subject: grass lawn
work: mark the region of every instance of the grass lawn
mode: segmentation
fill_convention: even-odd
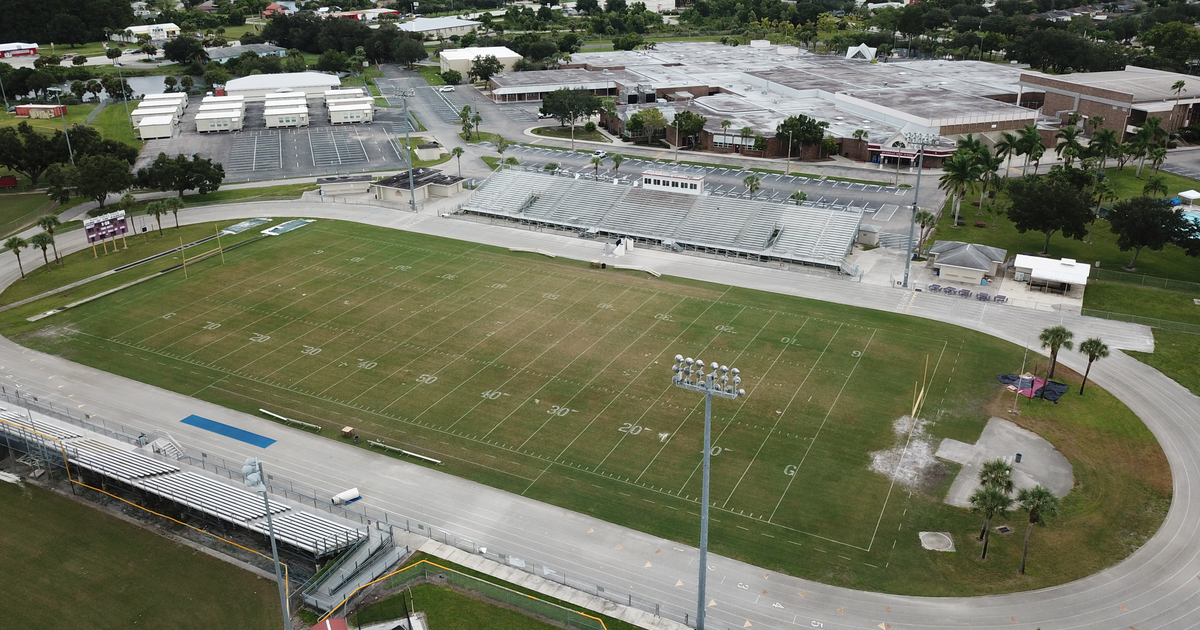
[[[1056,405],[1028,403],[1017,422],[1034,426],[1071,458],[1078,483],[1061,515],[1035,537],[1029,576],[1017,575],[1020,538],[999,539],[985,564],[971,554],[978,518],[942,502],[953,471],[939,464],[909,491],[893,491],[888,476],[871,471],[872,453],[901,446],[893,423],[908,412],[914,388],[929,361],[931,442],[946,436],[974,443],[989,417],[1011,403],[994,374],[1022,366],[1023,350],[993,337],[936,322],[700,282],[593,270],[586,262],[543,258],[480,245],[324,219],[287,235],[259,241],[194,267],[188,279],[172,273],[31,324],[23,318],[61,305],[57,297],[0,313],[0,324],[19,344],[247,412],[266,407],[322,425],[353,424],[365,436],[445,461],[440,470],[671,539],[691,543],[696,530],[703,400],[669,385],[671,358],[678,352],[732,362],[742,370],[749,397],[714,405],[713,550],[774,570],[842,586],[907,594],[958,595],[1035,589],[1078,579],[1125,557],[1157,529],[1170,499],[1170,475],[1160,448],[1138,418],[1097,387]],[[921,549],[915,531],[952,531],[962,552],[942,555]],[[146,372],[126,354],[179,367]],[[250,325],[271,340],[249,343]]]
[[[460,138],[469,143],[489,142],[497,146],[500,136],[498,134],[487,132],[474,132],[473,130],[469,136],[461,132],[458,134]]]
[[[539,127],[533,129],[532,133],[539,136],[563,139],[571,139],[571,129],[567,127]],[[574,133],[575,140],[612,143],[611,139],[599,131],[588,133],[581,126],[576,126]]]
[[[213,204],[237,202],[287,200],[299,199],[304,192],[316,190],[320,187],[315,183],[301,183],[262,187],[257,187],[221,190],[202,195],[197,193],[183,195],[183,200],[187,207]],[[143,214],[146,206],[149,202],[140,202],[135,204],[127,211],[131,216]],[[164,222],[171,221],[170,216],[164,216]],[[109,204],[104,211],[110,211],[114,208],[108,208],[114,204]],[[185,207],[181,212],[187,212]]]
[[[92,507],[34,486],[0,483],[0,573],[20,578],[6,580],[6,599],[19,605],[6,606],[4,626],[16,628],[86,628],[99,630],[144,627],[200,630],[220,626],[268,630],[282,625],[276,585],[205,554],[108,515]]]
[[[101,134],[105,138],[119,141],[134,147],[140,150],[145,144],[135,137],[129,118],[126,114],[125,106],[120,103],[114,103],[109,105],[95,117],[91,125],[97,129]],[[131,114],[137,103],[130,103],[129,108]]]
[[[498,157],[490,156],[482,156],[481,158],[493,171],[499,169],[502,159]]]
[[[1135,178],[1136,162],[1126,165],[1125,169],[1109,168],[1105,170],[1120,199],[1142,196],[1144,187],[1151,170],[1148,164],[1145,169],[1142,178]],[[1200,183],[1196,180],[1164,171],[1160,171],[1156,174],[1165,177],[1169,197],[1175,197],[1180,192],[1196,188]]]
[[[15,114],[0,111],[0,126],[16,126],[22,122],[26,122],[35,129],[43,133],[52,135],[56,131],[62,131],[64,127],[64,117],[45,119],[18,118]],[[96,106],[93,102],[88,104],[66,106],[67,112],[65,117],[68,128],[74,124],[84,124],[87,117]]]
[[[351,75],[341,78],[341,87],[362,87],[366,78],[366,87],[369,91],[371,96],[379,97],[381,95],[378,88],[370,79],[383,77],[382,73],[375,65],[367,68],[358,76]]]
[[[0,236],[7,236],[24,228],[34,223],[38,217],[49,212],[55,206],[54,202],[50,201],[44,192],[30,192],[28,193],[10,193],[0,194]]]
[[[419,75],[426,80],[428,84],[434,86],[445,85],[445,81],[440,76],[440,66],[434,66],[418,65],[418,71]]]
[[[1196,357],[1200,355],[1200,335],[1157,328],[1153,330],[1155,345],[1154,353],[1128,352],[1131,356],[1157,369],[1188,389],[1194,394],[1200,397],[1200,372],[1196,368]]]

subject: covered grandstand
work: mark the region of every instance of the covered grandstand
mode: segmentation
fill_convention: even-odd
[[[600,181],[502,169],[486,181],[469,201],[460,206],[464,213],[574,231],[586,236],[624,237],[681,251],[694,250],[761,261],[776,261],[839,268],[854,244],[863,214],[858,208],[830,209],[657,191]]]

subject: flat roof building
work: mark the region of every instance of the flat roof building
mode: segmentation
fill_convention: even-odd
[[[337,76],[316,72],[302,72],[298,73],[262,74],[232,79],[225,86],[226,94],[232,96],[243,96],[248,100],[264,100],[267,94],[288,92],[290,91],[303,92],[314,97],[323,95],[325,91],[338,87],[341,81]]]
[[[1194,119],[1195,104],[1200,103],[1200,94],[1176,93],[1174,86],[1179,81],[1191,81],[1194,76],[1127,65],[1124,70],[1060,75],[1052,76],[1034,72],[1022,73],[1019,86],[1024,90],[1043,93],[1042,114],[1062,119],[1072,113],[1078,113],[1086,118],[1101,117],[1105,120],[1101,126],[1121,134],[1133,134],[1150,116],[1159,117],[1164,128],[1172,132],[1190,124]]]
[[[494,56],[503,64],[504,72],[511,72],[513,65],[523,57],[519,54],[505,47],[467,47],[469,48],[443,50],[439,55],[441,71],[456,70],[465,78],[469,72],[470,66],[474,59],[481,57]]]
[[[163,23],[160,24],[132,25],[121,31],[114,32],[110,37],[113,41],[136,42],[138,35],[148,35],[152,41],[166,40],[172,39],[180,34],[180,27],[173,23]]]
[[[205,49],[209,56],[209,61],[224,64],[231,59],[237,58],[248,52],[252,52],[261,57],[265,56],[286,57],[288,52],[284,48],[268,44],[252,44]]]
[[[35,55],[39,53],[37,44],[14,42],[10,43],[0,44],[0,58]]]
[[[397,25],[400,30],[412,33],[420,33],[427,38],[445,39],[455,35],[461,36],[474,31],[480,24],[480,22],[452,17],[442,17],[432,18],[418,17],[410,21],[402,22]]]

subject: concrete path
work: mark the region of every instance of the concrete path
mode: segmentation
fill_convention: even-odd
[[[280,441],[260,456],[277,474],[331,493],[357,485],[368,509],[439,528],[445,540],[466,540],[572,576],[577,580],[660,604],[663,617],[676,621],[694,610],[696,553],[693,548],[376,454],[26,349],[0,339],[0,378],[61,404],[137,427],[171,431],[182,443],[234,462],[245,456],[239,444],[177,422],[192,412],[274,437]],[[1094,365],[1090,377],[1142,417],[1162,445],[1174,476],[1174,501],[1161,530],[1134,555],[1114,567],[1073,583],[1029,593],[971,598],[923,598],[860,592],[770,573],[742,562],[710,555],[709,595],[717,604],[708,609],[711,628],[1029,628],[1195,628],[1200,612],[1200,399],[1153,369],[1118,351]],[[1146,350],[1153,347],[1149,328],[1074,315],[982,304],[851,282],[820,272],[750,265],[650,250],[634,250],[622,262],[650,267],[662,273],[731,284],[934,319],[982,331],[1021,345],[1035,343],[1038,330],[1062,322],[1082,337],[1101,336],[1114,348]],[[305,216],[340,219],[502,246],[535,247],[578,260],[599,258],[601,242],[438,217],[435,206],[418,215],[387,209],[336,204],[314,205],[281,202],[188,209],[180,217],[186,223],[260,216]],[[0,257],[0,287],[17,280],[15,258]],[[59,249],[72,252],[85,246],[81,231],[62,235]],[[1074,352],[1059,356],[1065,365],[1082,372],[1086,359]]]

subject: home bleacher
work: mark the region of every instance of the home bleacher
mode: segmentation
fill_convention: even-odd
[[[467,213],[608,235],[765,260],[776,260],[835,267],[842,263],[854,243],[863,214],[860,208],[838,210],[740,199],[687,195],[584,179],[567,178],[534,172],[504,169],[493,174],[461,208]],[[773,234],[779,237],[770,244]]]

